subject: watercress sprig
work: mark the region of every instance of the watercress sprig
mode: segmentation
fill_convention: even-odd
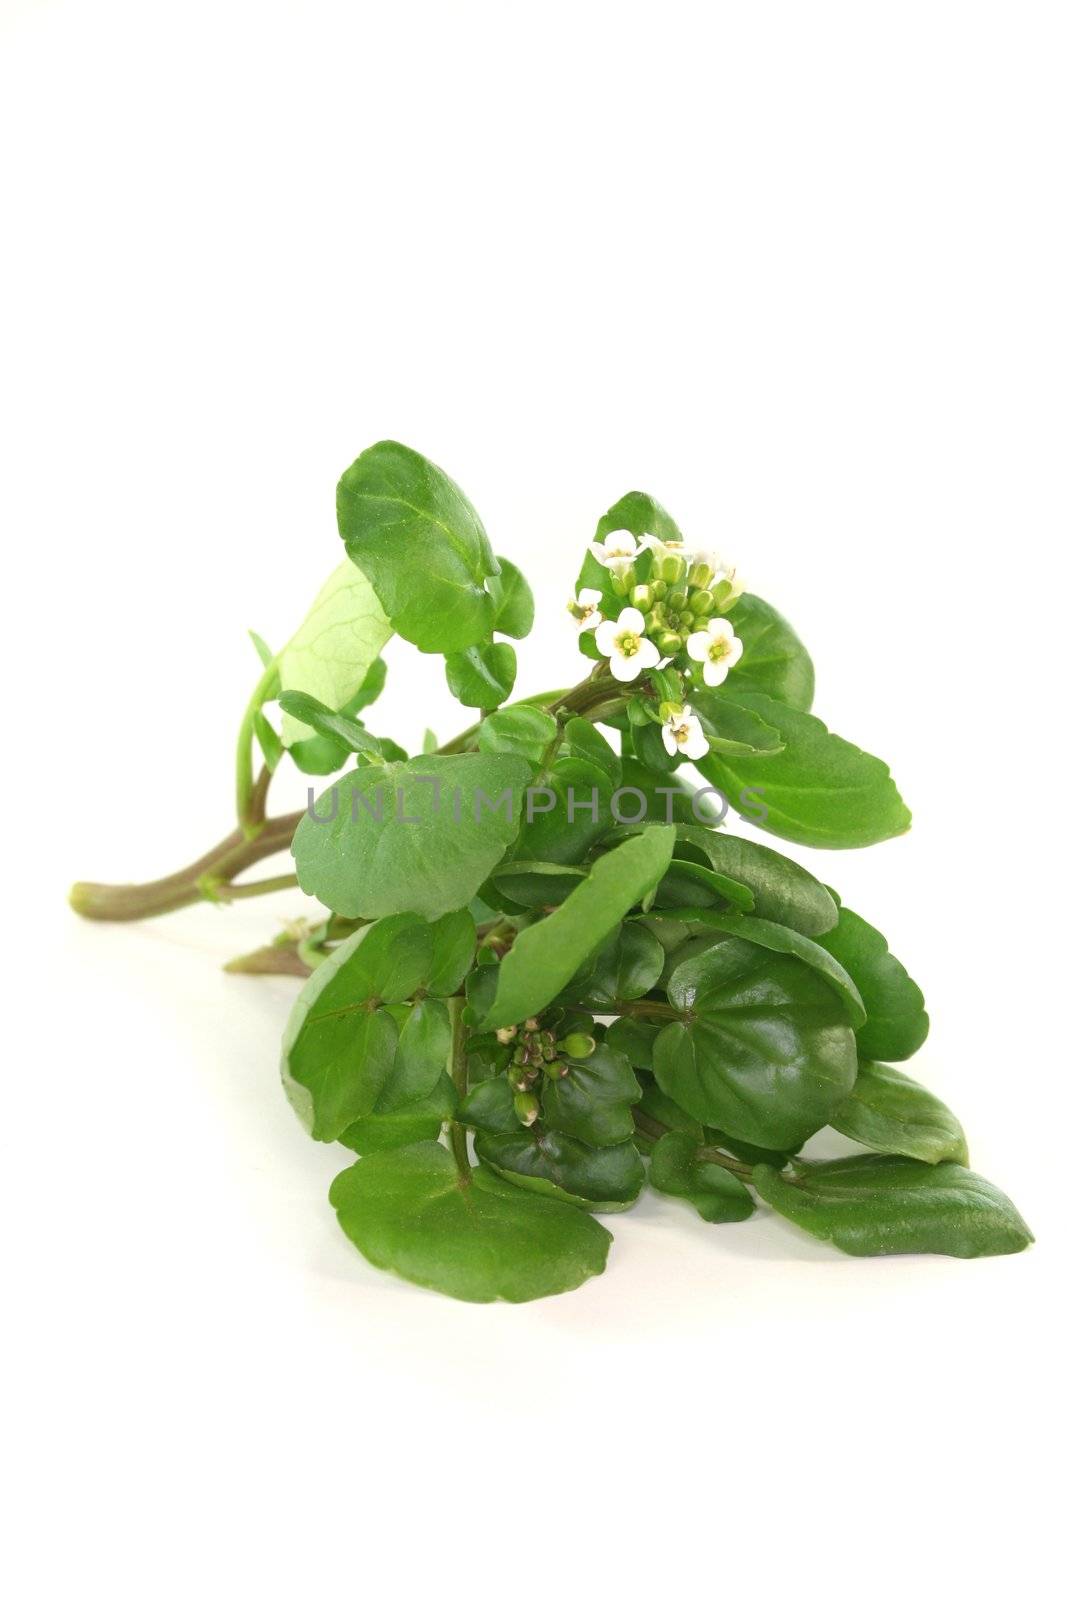
[[[149,885],[76,884],[70,900],[87,917],[124,920],[301,885],[323,908],[227,968],[303,977],[281,1047],[284,1089],[311,1136],[357,1154],[329,1191],[341,1228],[372,1263],[462,1300],[525,1300],[574,1288],[603,1270],[611,1236],[593,1214],[628,1209],[647,1185],[714,1223],[743,1221],[763,1205],[852,1255],[918,1251],[970,1256],[1019,1251],[1032,1235],[1008,1198],[968,1168],[965,1134],[949,1109],[899,1068],[926,1040],[924,996],[880,934],[805,867],[724,824],[731,810],[769,833],[803,844],[846,849],[904,833],[911,819],[885,763],[831,732],[811,713],[815,671],[798,634],[722,557],[692,543],[655,499],[632,491],[605,512],[585,552],[568,608],[588,671],[570,687],[515,702],[516,647],[533,625],[533,597],[519,569],[495,553],[475,508],[440,468],[401,444],[381,442],[359,456],[338,484],[338,522],[346,553],[290,641],[276,654],[253,634],[261,669],[238,727],[235,826],[196,862]],[[410,755],[385,731],[376,705],[387,681],[381,650],[394,634],[434,657],[454,698],[478,716],[446,742]],[[329,784],[300,814],[269,815],[271,777],[284,759]],[[803,1157],[808,1139],[828,1126],[854,1142],[854,1152],[830,1161]],[[290,849],[296,871],[248,881],[248,868]]]

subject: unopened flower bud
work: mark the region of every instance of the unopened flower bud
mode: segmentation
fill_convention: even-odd
[[[654,602],[650,585],[646,584],[639,584],[634,587],[630,602],[640,611],[647,614],[651,609]]]
[[[670,656],[676,654],[682,647],[682,639],[679,633],[673,630],[664,630],[657,636],[655,641],[658,645],[662,654]]]
[[[662,601],[665,597],[668,591],[668,584],[660,578],[656,578],[650,583],[649,587],[654,601]]]
[[[617,573],[612,575],[611,584],[614,593],[620,597],[627,596],[633,584],[633,575],[631,570],[621,574]]]
[[[511,1025],[496,1030],[496,1039],[500,1044],[505,1045],[510,1043],[514,1040],[517,1031],[515,1025]]]
[[[552,1059],[546,1058],[543,1067],[544,1074],[551,1079],[557,1081],[567,1075],[568,1068],[566,1063],[554,1055]]]
[[[705,590],[712,576],[712,570],[708,563],[702,561],[695,564],[690,570],[689,577],[690,584],[701,590]]]
[[[679,620],[683,628],[691,628],[696,620],[693,611],[689,609],[683,609],[679,615]]]
[[[523,1027],[526,1032],[536,1032],[540,1026],[539,1018],[535,1017],[526,1018]]]
[[[560,1048],[566,1055],[578,1060],[585,1059],[593,1053],[596,1047],[596,1040],[590,1035],[576,1032],[567,1035],[561,1043]]]
[[[540,1113],[540,1103],[535,1095],[527,1091],[514,1094],[513,1102],[514,1108],[517,1117],[525,1127],[530,1127],[537,1119]]]
[[[715,608],[715,602],[713,596],[706,589],[702,589],[691,595],[687,603],[688,610],[698,617],[705,617]]]
[[[675,584],[683,577],[686,571],[686,563],[684,558],[677,554],[670,553],[658,557],[655,564],[655,571],[668,585]]]
[[[666,722],[672,717],[677,715],[681,715],[683,709],[681,704],[673,701],[662,701],[659,706],[659,716],[661,721]]]

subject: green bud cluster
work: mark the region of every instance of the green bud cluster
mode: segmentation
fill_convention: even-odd
[[[537,1017],[526,1019],[521,1029],[499,1030],[497,1037],[502,1042],[517,1041],[506,1074],[508,1083],[514,1092],[513,1102],[516,1115],[524,1126],[531,1126],[540,1114],[540,1103],[534,1091],[542,1075],[556,1081],[567,1074],[568,1064],[559,1058],[568,1041],[559,1046],[551,1029],[542,1028]],[[506,1032],[511,1036],[507,1041],[501,1037]]]

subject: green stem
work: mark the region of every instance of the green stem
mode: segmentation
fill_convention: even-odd
[[[698,1158],[717,1165],[733,1173],[746,1182],[751,1182],[753,1168],[711,1145],[701,1145],[696,1152]],[[653,1142],[672,1131],[668,1127],[638,1108],[633,1111],[635,1128]]]
[[[265,805],[271,774],[265,767],[253,778],[252,769],[255,712],[272,693],[277,669],[272,663],[260,679],[246,709],[238,739],[237,772],[239,827],[206,853],[178,872],[144,884],[119,885],[79,882],[70,890],[70,903],[75,911],[89,919],[116,921],[137,920],[171,912],[207,898],[222,900],[243,897],[219,891],[246,869],[273,853],[288,849],[303,811],[266,819]],[[562,711],[592,710],[607,696],[616,696],[612,683],[595,674],[562,694],[553,691],[528,698],[515,704],[539,705],[558,717]],[[438,754],[457,754],[476,745],[480,724],[475,723],[439,749]],[[276,880],[277,886],[288,886],[288,878]],[[249,886],[249,893],[269,892]]]
[[[462,1012],[465,1002],[461,996],[454,996],[447,1002],[452,1026],[450,1060],[450,1073],[460,1100],[466,1095],[468,1086],[468,1071],[465,1046],[466,1040],[466,1028],[462,1020]],[[454,1119],[450,1122],[449,1135],[452,1152],[457,1165],[460,1187],[469,1187],[471,1180],[471,1169],[467,1141],[467,1129]]]
[[[258,792],[253,772],[254,758],[255,715],[273,695],[279,683],[279,670],[276,662],[271,662],[265,669],[251,695],[238,732],[236,756],[236,805],[238,825],[246,837],[252,837],[263,824],[261,798],[265,800],[266,783],[262,784],[262,797]]]

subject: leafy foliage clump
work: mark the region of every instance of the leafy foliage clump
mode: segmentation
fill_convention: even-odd
[[[604,514],[584,555],[570,606],[577,648],[593,666],[573,688],[514,703],[515,645],[533,626],[533,595],[518,568],[495,554],[476,510],[439,467],[391,441],[367,449],[340,479],[337,518],[347,554],[289,644],[276,654],[256,638],[263,671],[240,726],[236,830],[187,871],[136,889],[77,884],[71,900],[86,916],[135,917],[299,883],[325,914],[230,965],[234,971],[305,974],[281,1048],[284,1089],[312,1137],[357,1153],[329,1191],[342,1229],[373,1264],[460,1299],[521,1301],[574,1288],[604,1269],[611,1236],[592,1215],[630,1208],[647,1184],[712,1224],[745,1221],[761,1202],[810,1234],[856,1256],[918,1251],[969,1257],[1021,1251],[1032,1237],[1010,1199],[968,1168],[965,1134],[951,1111],[898,1067],[923,1045],[929,1026],[922,993],[881,934],[807,869],[724,823],[730,811],[786,841],[834,849],[871,845],[906,831],[911,819],[886,766],[812,716],[814,667],[795,630],[718,556],[692,547],[662,505],[633,491]],[[412,755],[367,724],[387,678],[379,652],[394,633],[441,663],[449,691],[480,718],[448,743]],[[312,776],[340,774],[304,815],[267,817],[270,776],[284,758]],[[863,1147],[835,1161],[804,1158],[805,1144],[827,1126]],[[297,876],[237,882],[253,862],[291,845]]]

